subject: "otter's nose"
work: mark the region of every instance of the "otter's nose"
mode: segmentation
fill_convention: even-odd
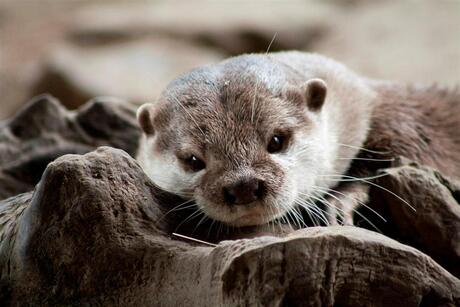
[[[264,182],[258,179],[252,178],[253,179],[248,179],[237,182],[238,183],[223,188],[225,201],[231,205],[242,205],[247,204],[262,198],[264,190]]]

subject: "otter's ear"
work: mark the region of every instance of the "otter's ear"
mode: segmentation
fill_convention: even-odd
[[[148,135],[153,135],[154,133],[152,114],[153,108],[154,108],[153,104],[149,103],[146,103],[139,107],[137,111],[137,119],[140,126],[143,131]]]
[[[303,86],[303,89],[305,94],[307,105],[310,110],[314,112],[320,111],[325,101],[327,93],[327,85],[323,80],[316,78],[308,80]]]

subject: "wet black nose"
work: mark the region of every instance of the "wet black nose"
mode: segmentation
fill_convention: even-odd
[[[224,198],[227,203],[231,205],[242,205],[247,204],[260,199],[263,197],[264,189],[265,189],[263,181],[253,178],[252,179],[248,179],[237,182],[238,183],[223,188]]]

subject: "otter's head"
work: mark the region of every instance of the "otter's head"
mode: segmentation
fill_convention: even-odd
[[[260,225],[284,215],[296,205],[296,201],[312,189],[325,161],[324,126],[321,113],[327,90],[325,82],[319,79],[312,79],[305,82],[290,82],[285,77],[281,82],[275,82],[281,73],[274,77],[267,75],[275,72],[271,69],[256,67],[260,71],[255,71],[247,63],[241,67],[209,67],[196,70],[172,82],[156,104],[144,104],[138,111],[138,121],[144,132],[138,160],[151,180],[163,189],[186,198],[194,199],[199,208],[210,218],[235,226]]]

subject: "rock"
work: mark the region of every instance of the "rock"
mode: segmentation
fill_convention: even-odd
[[[33,94],[50,93],[60,99],[69,108],[76,108],[91,98],[98,96],[115,96],[136,104],[155,100],[170,81],[178,75],[190,69],[200,65],[216,62],[222,58],[218,53],[176,41],[160,39],[156,39],[152,41],[139,41],[114,45],[106,45],[95,47],[79,47],[71,45],[61,45],[50,56],[43,73],[32,90]]]
[[[438,172],[430,168],[407,162],[405,164],[384,170],[381,174],[386,175],[377,179],[378,186],[371,186],[369,205],[387,219],[386,223],[377,220],[373,221],[384,234],[406,244],[416,247],[429,255],[455,276],[460,277],[460,183],[445,178]],[[372,213],[365,214],[372,219]],[[397,194],[399,198],[392,194]]]
[[[35,191],[0,202],[0,290],[0,299],[4,306],[27,305],[55,305],[184,306],[240,306],[244,305],[293,306],[453,306],[460,304],[460,281],[418,250],[372,232],[354,227],[316,227],[294,232],[283,238],[267,236],[257,238],[222,242],[214,248],[174,240],[160,217],[164,207],[173,204],[148,179],[134,160],[123,151],[105,147],[84,155],[66,155],[49,164]]]
[[[270,50],[277,50],[298,49],[310,44],[321,37],[334,22],[338,9],[334,4],[315,1],[291,1],[287,4],[272,2],[268,3],[254,2],[236,3],[226,2],[195,1],[183,3],[179,6],[174,3],[123,3],[109,7],[102,5],[94,6],[82,11],[75,19],[74,30],[72,34],[73,41],[83,44],[100,44],[104,42],[119,41],[154,36],[159,34],[173,38],[192,41],[215,48],[231,55],[252,52],[265,52],[276,33],[276,38],[272,44]]]
[[[108,145],[123,149],[134,156],[140,134],[135,117],[135,109],[126,103],[108,98],[95,99],[76,111],[68,111],[54,98],[48,95],[37,96],[18,112],[16,116],[0,124],[0,199],[31,190],[39,180],[48,163],[60,156],[69,153],[86,153],[102,145]]]

